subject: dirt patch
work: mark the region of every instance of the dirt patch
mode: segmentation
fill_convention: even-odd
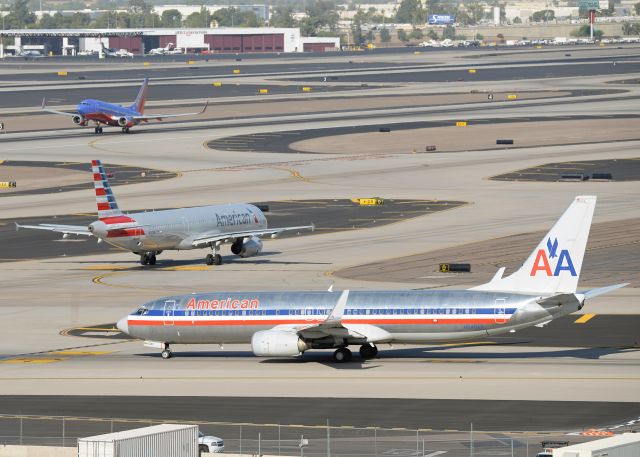
[[[482,284],[490,280],[500,266],[507,267],[506,275],[518,269],[546,232],[541,231],[499,238],[395,259],[390,259],[336,271],[333,275],[345,278],[361,280],[410,283],[416,283],[429,287]],[[580,282],[592,286],[602,286],[630,281],[633,287],[640,285],[640,217],[626,220],[593,224],[590,234],[581,274]],[[471,273],[452,274],[439,272],[439,263],[471,263]]]
[[[0,165],[0,181],[14,181],[17,183],[16,188],[0,189],[0,192],[4,194],[29,190],[33,190],[68,186],[87,182],[90,178],[90,171],[71,170],[63,168],[47,167],[29,167],[5,165]]]
[[[356,154],[395,153],[424,152],[427,145],[435,145],[438,152],[464,151],[503,148],[571,144],[640,139],[640,133],[637,126],[638,119],[618,119],[558,120],[538,122],[506,122],[496,119],[485,122],[469,121],[465,127],[457,127],[453,120],[451,126],[424,128],[409,130],[394,130],[390,124],[391,131],[382,133],[377,131],[332,136],[299,141],[290,144],[290,148],[302,152]],[[513,139],[513,146],[497,145],[497,139]],[[465,121],[462,115],[459,121]]]

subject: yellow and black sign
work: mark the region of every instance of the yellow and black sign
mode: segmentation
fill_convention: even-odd
[[[466,127],[467,125],[467,121],[457,121],[456,123],[456,127]]]
[[[439,271],[444,273],[449,272],[449,264],[444,264],[444,263],[439,265]]]
[[[0,188],[15,188],[16,186],[16,182],[14,181],[6,181],[4,182],[0,182]]]
[[[351,200],[355,203],[357,203],[361,206],[376,206],[383,205],[384,203],[384,199],[378,197],[374,197],[372,198],[356,198]]]

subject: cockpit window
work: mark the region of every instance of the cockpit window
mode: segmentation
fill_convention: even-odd
[[[148,309],[144,307],[140,307],[135,311],[134,315],[144,315],[148,314],[149,310]]]

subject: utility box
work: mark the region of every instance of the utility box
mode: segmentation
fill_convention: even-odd
[[[141,428],[78,439],[78,457],[198,457],[198,425],[190,425],[162,424],[160,425]]]
[[[640,455],[640,433],[624,433],[624,434],[602,439],[554,449],[553,452],[553,457],[636,457]]]

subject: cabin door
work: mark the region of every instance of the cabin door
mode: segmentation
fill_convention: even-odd
[[[495,323],[502,324],[506,323],[506,299],[500,298],[495,300],[495,310],[494,308]]]
[[[166,300],[164,305],[163,318],[163,325],[168,326],[173,326],[175,321],[174,320],[174,316],[176,305],[175,300]]]

